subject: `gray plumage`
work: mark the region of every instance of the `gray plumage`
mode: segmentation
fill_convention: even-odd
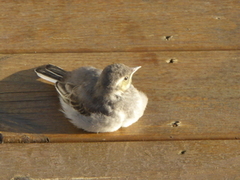
[[[58,91],[63,112],[67,118],[69,118],[74,125],[89,132],[112,132],[117,130],[122,127],[127,127],[136,122],[143,114],[147,104],[148,100],[145,94],[139,91],[131,84],[132,80],[132,76],[140,67],[131,68],[123,64],[113,64],[106,67],[103,71],[92,67],[82,67],[70,72],[64,70],[56,66],[48,64],[37,68],[35,71],[39,77],[54,83],[57,91]]]

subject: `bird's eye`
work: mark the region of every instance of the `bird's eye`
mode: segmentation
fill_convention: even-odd
[[[128,77],[124,77],[124,80],[128,80]]]

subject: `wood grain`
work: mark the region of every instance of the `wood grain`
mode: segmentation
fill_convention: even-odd
[[[0,179],[22,180],[89,179],[195,179],[239,179],[240,159],[240,125],[239,121],[240,113],[240,80],[240,1],[236,0],[217,1],[213,0],[203,1],[199,0],[185,1],[178,0],[166,1],[162,0],[96,1],[73,0],[63,1],[52,0],[34,1],[0,0],[0,139]],[[36,67],[48,63],[54,64],[70,71],[78,67],[91,65],[101,69],[112,63],[123,63],[130,66],[143,66],[134,76],[133,85],[148,95],[149,101],[145,114],[138,122],[127,128],[123,128],[113,133],[88,133],[74,127],[60,111],[58,96],[53,85],[40,80],[32,70]]]
[[[240,155],[239,151],[240,147],[239,139],[235,141],[191,141],[161,142],[143,142],[101,143],[78,143],[44,144],[2,144],[0,147],[0,173],[2,179],[11,179],[16,180],[21,177],[25,180],[30,180],[47,179],[51,180],[60,179],[68,180],[73,179],[105,179],[109,180],[116,179],[235,179],[239,179],[240,173]]]
[[[219,139],[236,139],[240,138],[240,127],[239,122],[240,112],[239,108],[240,68],[239,59],[240,51],[180,52],[163,52],[127,53],[79,53],[70,54],[66,53],[62,54],[24,54],[0,55],[0,126],[0,130],[3,137],[2,141],[7,142],[49,142],[114,141],[168,140]],[[143,117],[135,124],[127,128],[123,128],[116,132],[110,133],[93,134],[84,132],[73,127],[58,109],[60,108],[56,91],[52,85],[40,82],[32,69],[43,64],[51,63],[59,66],[67,70],[71,70],[81,66],[91,65],[98,68],[102,68],[114,62],[120,62],[134,67],[140,65],[144,66],[134,75],[133,84],[148,95],[149,99],[149,103],[146,111]],[[167,63],[170,59],[174,59],[174,63]]]
[[[202,1],[198,0],[188,1],[175,0],[171,1],[158,0],[160,1],[145,0],[141,1],[136,0],[124,1],[117,0],[115,1],[61,1],[53,0],[50,2],[46,0],[40,2],[34,1],[20,1],[11,0],[7,1],[1,1],[0,12],[0,53],[69,52],[98,52],[127,51],[147,51],[170,50],[235,50],[240,48],[240,10],[240,2],[236,0],[215,1],[215,0]]]

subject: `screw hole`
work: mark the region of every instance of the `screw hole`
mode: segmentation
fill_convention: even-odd
[[[172,58],[165,61],[168,63],[176,63],[178,60],[174,58]]]
[[[174,36],[165,36],[165,40],[168,41]]]
[[[180,122],[181,121],[174,121],[176,122],[172,123],[172,127],[178,127]]]
[[[184,155],[186,152],[186,150],[184,150],[179,153],[182,155]]]

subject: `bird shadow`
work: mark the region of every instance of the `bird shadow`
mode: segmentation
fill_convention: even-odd
[[[73,126],[64,116],[59,110],[60,108],[58,96],[57,92],[52,84],[46,84],[38,80],[39,79],[32,68],[27,70],[20,71],[7,77],[0,81],[0,131],[5,132],[25,133],[50,134],[57,134],[59,133],[64,134],[87,133]]]

